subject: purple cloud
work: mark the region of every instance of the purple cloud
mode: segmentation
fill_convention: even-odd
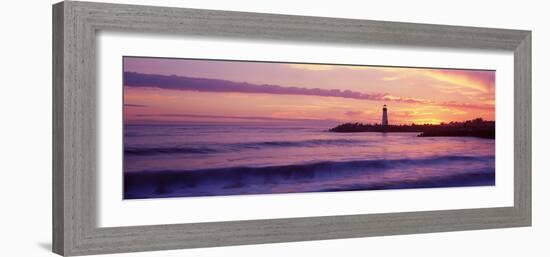
[[[311,88],[293,87],[288,87],[268,84],[260,85],[243,82],[235,82],[226,80],[199,78],[176,76],[174,75],[170,76],[129,72],[124,72],[124,85],[130,87],[151,87],[164,89],[181,90],[187,90],[205,92],[234,92],[247,93],[270,94],[293,95],[302,95],[317,96],[336,97],[366,100],[370,100],[387,101],[387,94],[377,93],[371,94],[348,90]]]
[[[363,113],[364,112],[358,111],[346,111],[344,114],[347,116],[357,116]]]
[[[421,104],[429,104],[453,107],[460,107],[476,109],[491,109],[495,107],[491,105],[475,104],[466,104],[454,102],[438,102],[422,99],[398,97],[389,95],[385,93],[365,93],[349,90],[331,89],[309,88],[286,86],[273,85],[265,84],[261,85],[242,82],[237,82],[226,80],[178,76],[174,75],[169,76],[165,75],[147,74],[131,72],[124,72],[124,85],[130,87],[149,87],[176,90],[184,90],[206,92],[234,92],[256,94],[302,95],[312,96],[336,97],[363,100],[369,100],[391,102],[399,102]],[[352,115],[352,113],[346,113],[347,116]]]
[[[208,115],[186,114],[138,114],[137,117],[171,117],[194,118],[203,118],[226,119],[233,119],[252,120],[275,121],[332,121],[330,120],[313,119],[287,118],[268,117],[262,116],[238,116],[216,115]]]
[[[137,104],[124,104],[124,107],[147,107],[147,105]]]

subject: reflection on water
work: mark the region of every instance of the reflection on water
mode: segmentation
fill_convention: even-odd
[[[224,125],[128,125],[125,127],[124,186],[125,199],[167,197],[304,192],[360,190],[494,185],[495,140],[461,137],[416,137],[417,133],[331,133],[320,127],[300,127]]]

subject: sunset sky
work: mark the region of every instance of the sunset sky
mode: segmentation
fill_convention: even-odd
[[[124,57],[124,120],[131,123],[196,122],[286,123],[290,122],[335,124],[345,122],[380,123],[382,105],[387,104],[390,124],[431,123],[462,121],[479,117],[489,120],[495,119],[495,72],[483,70],[462,70],[332,65],[199,60]]]

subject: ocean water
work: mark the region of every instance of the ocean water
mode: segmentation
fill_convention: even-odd
[[[417,137],[417,133],[334,133],[325,131],[330,127],[322,126],[242,125],[211,125],[190,124],[186,125],[126,125],[124,133],[124,199],[202,196],[308,192],[447,187],[476,186],[490,186],[495,184],[495,140],[469,137]]]

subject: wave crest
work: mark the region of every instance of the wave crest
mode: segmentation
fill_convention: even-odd
[[[137,155],[142,156],[149,155],[172,154],[206,154],[254,149],[286,147],[306,147],[329,146],[342,146],[356,144],[364,144],[366,141],[350,139],[310,139],[312,140],[290,141],[265,141],[241,143],[225,144],[213,144],[209,146],[186,146],[182,147],[178,146],[170,147],[147,147],[143,148],[139,147],[125,147],[124,153],[128,155]]]

